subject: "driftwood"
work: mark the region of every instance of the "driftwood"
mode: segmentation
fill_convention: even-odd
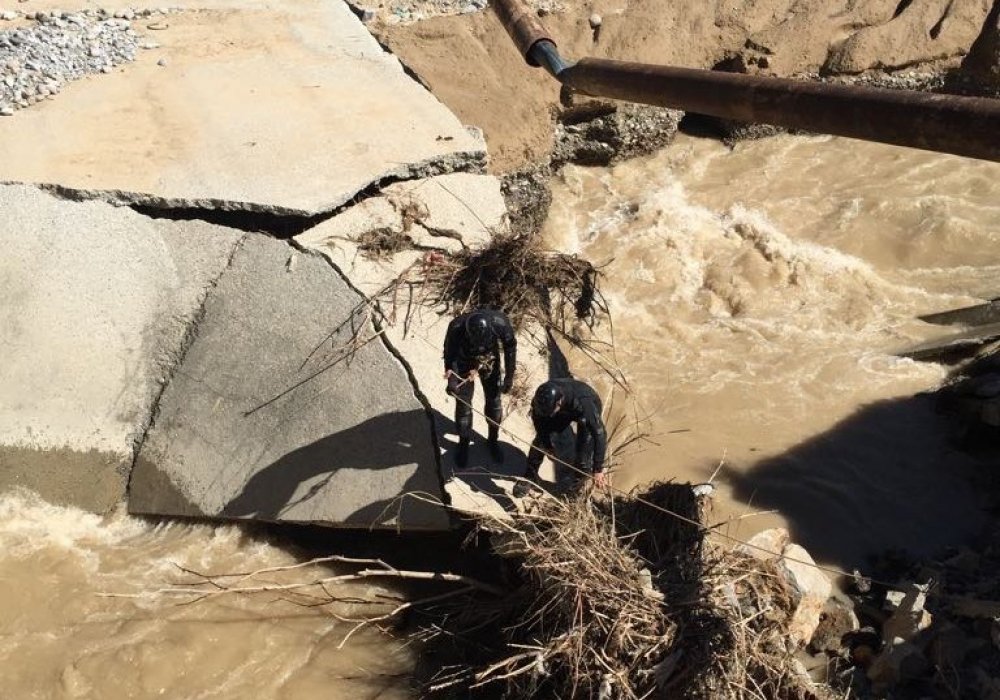
[[[487,522],[497,550],[516,564],[522,583],[505,597],[451,611],[444,621],[425,625],[422,639],[435,656],[452,660],[423,683],[428,694],[460,698],[477,689],[493,687],[504,697],[563,698],[693,698],[698,700],[801,699],[833,696],[798,674],[785,640],[792,603],[790,593],[772,564],[704,542],[703,502],[687,484],[665,483],[637,497],[596,498],[585,489],[569,499],[539,494],[529,509],[511,519]]]

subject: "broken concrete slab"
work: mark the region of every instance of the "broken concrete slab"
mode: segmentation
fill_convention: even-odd
[[[894,353],[899,356],[922,361],[951,362],[960,359],[965,359],[978,348],[993,341],[1000,339],[1000,323],[988,323],[971,329],[919,344]]]
[[[136,440],[144,432],[154,403],[183,349],[188,326],[198,315],[207,290],[226,265],[242,234],[198,221],[182,222],[149,219],[129,210],[94,202],[78,204],[62,201],[28,186],[0,186],[0,236],[5,254],[0,258],[0,295],[4,300],[0,321],[0,463],[0,490],[23,485],[51,501],[103,513],[123,498]]]
[[[251,233],[205,304],[192,344],[159,403],[157,415],[138,454],[128,497],[131,512],[316,523],[361,528],[446,529],[450,520],[442,505],[441,479],[427,411],[416,395],[406,369],[365,319],[355,313],[361,298],[321,256],[296,250],[283,242]]]
[[[343,244],[348,252],[382,259],[398,274],[402,269],[397,258],[388,264],[390,250],[380,250],[373,234],[384,233],[396,236],[395,242],[406,252],[407,265],[428,251],[455,252],[463,248],[483,245],[495,231],[503,226],[506,212],[499,179],[491,176],[462,173],[453,173],[425,179],[396,183],[384,188],[380,195],[367,198],[297,237],[302,245],[330,251]],[[361,266],[348,273],[353,285],[366,294],[374,294],[392,278],[378,266]]]
[[[388,284],[405,272],[419,278],[421,266],[436,264],[436,259],[425,250],[404,250],[381,258],[363,254],[357,238],[377,226],[402,227],[400,201],[410,202],[409,210],[420,211],[420,220],[431,226],[450,229],[461,235],[461,245],[477,246],[485,242],[489,233],[503,226],[504,207],[499,185],[494,178],[450,175],[418,183],[404,183],[386,191],[385,196],[372,198],[320,224],[295,239],[298,244],[321,252],[363,293],[379,301],[386,338],[404,358],[425,401],[431,407],[452,509],[468,513],[487,513],[504,518],[504,504],[516,478],[524,473],[525,453],[534,433],[527,412],[531,389],[548,378],[547,358],[537,349],[544,346],[544,338],[532,337],[532,328],[519,334],[518,364],[515,385],[524,387],[519,398],[505,397],[503,431],[500,438],[505,462],[496,465],[490,458],[483,439],[475,440],[470,451],[467,469],[457,471],[453,456],[458,445],[453,424],[454,400],[445,393],[442,357],[443,339],[451,318],[423,305],[418,292],[395,295],[381,294]],[[481,435],[486,433],[485,418],[476,414],[473,427]],[[474,401],[477,410],[481,410],[482,392],[477,389]],[[554,476],[547,467],[543,475],[550,479]]]
[[[479,170],[486,164],[483,137],[466,129],[435,97],[407,75],[397,59],[383,50],[343,2],[326,0],[277,0],[266,4],[207,0],[164,18],[136,21],[133,28],[158,44],[118,71],[71,83],[56,97],[5,118],[0,137],[0,181],[45,184],[71,196],[162,207],[199,207],[309,216],[333,210],[373,184],[461,170]],[[18,10],[51,10],[53,2],[28,0]]]
[[[955,325],[980,326],[995,323],[1000,323],[1000,299],[994,299],[985,303],[963,308],[923,315],[917,318],[925,322],[940,325]]]

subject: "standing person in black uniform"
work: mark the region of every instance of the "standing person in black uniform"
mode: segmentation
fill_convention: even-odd
[[[526,481],[517,482],[513,495],[522,498],[531,490],[531,482],[537,483],[539,468],[546,453],[552,454],[554,437],[575,422],[576,430],[576,449],[573,467],[580,472],[590,471],[598,488],[608,484],[603,470],[607,447],[606,432],[602,417],[602,403],[596,392],[585,383],[571,378],[552,379],[539,386],[532,400],[531,415],[536,434],[527,458]]]
[[[472,401],[474,393],[475,374],[479,375],[485,396],[485,414],[488,419],[488,443],[491,457],[499,463],[503,457],[498,442],[499,426],[502,416],[500,392],[507,393],[511,390],[516,362],[516,338],[510,320],[499,310],[481,309],[456,317],[449,325],[445,339],[443,355],[448,394],[456,397],[455,421],[459,436],[459,447],[456,462],[461,469],[467,465],[469,444],[472,436]],[[503,349],[503,381],[501,385],[500,350],[501,344]]]

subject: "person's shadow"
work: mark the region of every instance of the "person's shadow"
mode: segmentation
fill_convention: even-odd
[[[366,474],[347,484],[338,483],[341,489],[333,498],[342,503],[361,504],[337,521],[345,526],[366,527],[390,526],[396,520],[412,527],[441,521],[441,506],[416,497],[405,497],[408,493],[425,494],[431,499],[441,498],[441,478],[429,433],[431,426],[426,412],[422,409],[383,414],[289,452],[253,475],[238,494],[224,506],[221,516],[277,520],[296,507],[309,507],[311,500],[332,498],[326,488],[341,470],[378,472],[411,465],[412,472],[392,496],[370,501],[368,492],[374,483],[386,490],[395,476]],[[309,483],[309,488],[301,493],[301,485]]]

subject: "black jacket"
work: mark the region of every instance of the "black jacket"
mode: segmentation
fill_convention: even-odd
[[[536,469],[543,459],[540,449],[552,451],[551,436],[561,432],[576,422],[578,439],[577,446],[581,444],[580,437],[587,433],[593,440],[593,473],[602,472],[607,450],[607,438],[602,416],[602,403],[596,392],[584,382],[569,378],[549,380],[559,385],[564,397],[559,411],[553,416],[539,416],[532,412],[532,420],[537,433],[528,457],[528,464]],[[578,453],[576,458],[579,463],[584,455]]]
[[[499,345],[503,346],[504,382],[512,380],[516,362],[516,339],[514,330],[508,318],[500,310],[482,309],[474,313],[486,314],[492,333],[492,339],[484,347],[474,347],[469,344],[465,332],[465,322],[472,312],[460,315],[450,322],[445,338],[443,358],[445,370],[451,370],[462,375],[478,365],[478,358],[487,355],[499,359]]]

